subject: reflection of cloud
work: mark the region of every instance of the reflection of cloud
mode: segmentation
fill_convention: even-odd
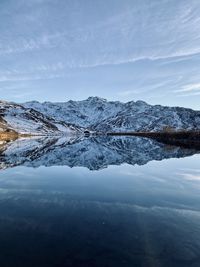
[[[185,174],[180,174],[184,179],[189,180],[196,181],[200,181],[200,174],[195,174],[187,173],[183,173]]]
[[[189,172],[198,173],[200,174],[200,169],[188,168],[182,168],[180,170],[183,172],[187,172],[185,173]]]

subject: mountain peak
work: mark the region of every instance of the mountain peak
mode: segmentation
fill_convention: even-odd
[[[91,96],[87,98],[86,101],[94,101],[103,102],[107,102],[107,100],[103,98],[96,96]]]
[[[140,100],[136,102],[132,101],[125,103],[117,101],[108,101],[105,99],[95,96],[82,101],[71,101],[59,103],[44,102],[42,103],[34,101],[19,105],[6,102],[0,102],[0,118],[4,119],[12,128],[18,132],[44,133],[67,132],[83,132],[85,128],[93,131],[105,133],[108,132],[146,131],[162,131],[165,129],[170,129],[174,131],[182,130],[200,130],[200,111],[196,111],[179,107],[167,107],[156,105],[157,106],[150,105],[145,102]]]
[[[144,106],[142,105],[147,106],[150,105],[145,102],[146,101],[139,100],[138,99],[135,103],[138,105]]]
[[[132,101],[125,103],[117,101],[107,101],[106,99],[96,96],[92,96],[82,101],[72,101],[57,103],[46,102],[37,104],[24,104],[25,107],[31,107],[45,115],[59,121],[64,121],[65,123],[69,123],[98,132],[121,131],[161,131],[167,127],[175,130],[183,130],[200,129],[200,111],[194,111],[179,107],[171,107],[157,106],[150,105],[143,101],[139,100],[135,102]]]

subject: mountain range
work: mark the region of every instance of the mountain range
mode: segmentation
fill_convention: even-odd
[[[74,134],[81,133],[86,130],[104,133],[108,132],[131,131],[162,131],[166,129],[175,130],[200,130],[200,111],[179,107],[169,107],[158,105],[150,105],[143,101],[132,101],[125,103],[117,101],[110,101],[97,97],[89,97],[88,99],[81,101],[71,101],[54,103],[50,102],[44,102],[42,103],[35,101],[28,102],[20,104],[2,101],[0,101],[0,131],[13,130],[19,133],[26,133],[47,135],[51,135],[63,133]]]

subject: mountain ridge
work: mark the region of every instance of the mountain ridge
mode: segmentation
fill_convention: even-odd
[[[200,129],[200,111],[196,111],[188,108],[180,107],[172,107],[157,105],[151,105],[141,100],[135,101],[130,101],[125,103],[118,101],[107,101],[106,99],[98,97],[90,97],[84,100],[76,101],[70,100],[66,102],[45,102],[41,103],[36,101],[32,102],[28,102],[23,104],[26,107],[31,107],[45,114],[60,120],[66,120],[70,123],[97,131],[99,132],[131,130],[136,131],[161,131],[165,127],[170,127],[176,130],[189,130]]]
[[[74,100],[72,99],[64,101],[46,101],[32,100],[24,102],[20,102],[17,104],[22,105],[32,103],[36,103],[43,104],[48,103],[61,104],[70,102],[75,102],[77,103],[90,100],[95,100],[95,99],[99,101],[106,102],[111,102],[124,104],[135,103],[142,103],[146,104],[150,106],[159,106],[167,108],[183,108],[187,110],[198,111],[200,111],[200,110],[195,109],[187,107],[181,106],[175,106],[156,104],[150,104],[143,100],[137,99],[139,100],[133,100],[122,102],[124,101],[116,100],[108,100],[105,98],[97,96],[90,96],[85,99],[79,100]],[[0,100],[0,102],[15,103],[17,102],[2,100]]]
[[[192,131],[200,130],[200,111],[196,111],[191,109],[180,107],[170,107],[158,105],[151,105],[141,100],[135,101],[130,101],[125,103],[118,101],[108,101],[105,99],[97,97],[90,97],[84,100],[76,101],[70,100],[66,102],[45,102],[41,103],[37,101],[32,101],[20,104],[12,102],[0,101],[0,132],[7,128],[21,133],[43,134],[76,133],[84,133],[85,130],[101,133],[114,132],[122,132],[133,131],[138,132],[142,131],[149,132],[172,131]]]
[[[81,129],[72,124],[68,124],[62,121],[58,121],[36,110],[31,108],[27,108],[22,105],[12,102],[0,101],[0,132],[14,132],[22,134],[37,134],[35,135],[43,134],[41,135],[50,134],[48,135],[54,134],[58,134],[62,132],[73,133],[82,131]]]

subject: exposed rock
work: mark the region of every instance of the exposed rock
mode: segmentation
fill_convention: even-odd
[[[48,116],[60,121],[64,121],[101,132],[114,131],[160,131],[167,127],[169,127],[174,130],[195,130],[200,129],[200,111],[178,107],[166,107],[158,105],[153,106],[148,104],[143,101],[131,101],[126,103],[122,103],[118,101],[112,101],[110,102],[104,99],[96,97],[89,97],[88,99],[81,101],[71,101],[60,103],[54,103],[48,102],[40,103],[35,101],[26,103],[25,102],[24,107],[32,108]]]

